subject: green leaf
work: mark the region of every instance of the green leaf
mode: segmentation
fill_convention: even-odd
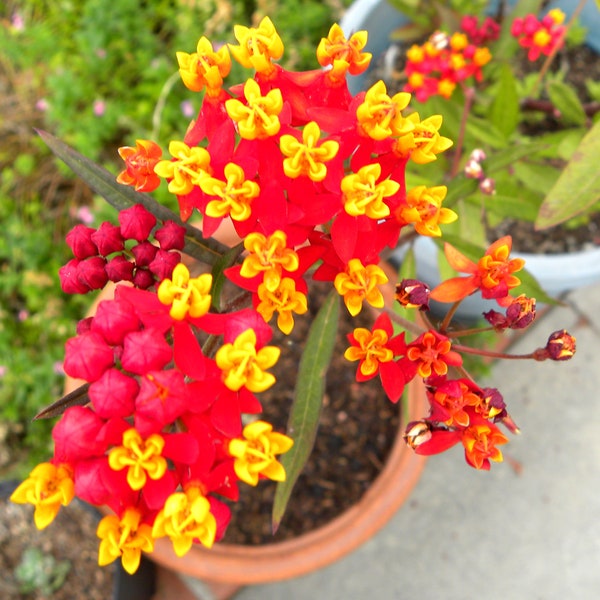
[[[556,168],[550,165],[535,163],[527,163],[523,161],[514,164],[513,168],[516,179],[522,183],[526,187],[533,191],[543,195],[548,193],[558,178],[560,173]]]
[[[298,371],[295,396],[288,423],[288,434],[295,441],[292,449],[283,455],[281,462],[286,472],[286,480],[277,484],[272,513],[272,528],[276,531],[282,519],[293,488],[312,451],[318,426],[326,380],[326,374],[334,348],[339,316],[339,295],[333,290],[321,307],[311,326]]]
[[[498,78],[498,85],[496,89],[496,94],[490,108],[490,120],[496,128],[507,140],[516,129],[519,122],[520,113],[516,82],[509,64],[503,64],[500,68],[500,72]]]
[[[150,212],[159,219],[163,221],[171,220],[186,228],[184,252],[208,264],[212,265],[230,249],[212,239],[204,239],[197,229],[181,221],[177,215],[154,200],[151,196],[137,192],[131,188],[118,183],[114,175],[99,165],[95,163],[52,135],[42,130],[37,130],[38,134],[55,155],[59,158],[87,183],[92,189],[118,210],[123,210],[135,204],[141,204]]]
[[[524,144],[520,143],[512,145],[506,149],[495,152],[485,160],[484,165],[486,174],[490,175],[507,166],[511,165],[522,158],[526,157],[530,157],[548,146],[547,142],[536,142]]]
[[[600,172],[597,165],[600,154],[600,120],[592,128],[582,140],[568,163],[558,179],[543,201],[535,225],[536,229],[545,229],[562,223],[581,213],[595,204],[600,198]]]
[[[554,80],[548,83],[547,90],[551,101],[555,107],[561,114],[561,120],[568,125],[584,125],[586,122],[586,113],[576,92],[568,85],[560,81]]]
[[[506,147],[507,142],[503,134],[488,119],[478,118],[471,114],[466,124],[466,130],[468,134],[474,138],[476,143],[487,144],[494,149]]]

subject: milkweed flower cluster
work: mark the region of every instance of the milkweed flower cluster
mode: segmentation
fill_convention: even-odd
[[[447,98],[451,97],[457,85],[473,77],[479,83],[483,78],[482,68],[493,58],[486,44],[499,38],[500,26],[492,17],[485,17],[480,26],[478,17],[467,15],[461,19],[458,30],[453,33],[435,31],[422,45],[414,44],[406,52],[405,72],[407,80],[403,90],[413,93],[418,101],[426,101],[429,97],[438,95]],[[515,18],[510,25],[510,34],[518,40],[520,46],[528,50],[527,56],[529,61],[535,61],[542,55],[549,55],[563,46],[566,29],[564,25],[565,14],[560,9],[552,9],[541,19],[531,13],[523,17]]]
[[[513,37],[517,38],[520,46],[528,50],[527,58],[531,61],[536,61],[542,54],[548,56],[563,46],[566,32],[566,26],[562,25],[565,19],[565,14],[559,9],[551,9],[543,18],[539,19],[536,15],[530,14],[522,18],[515,18],[511,26],[511,33]]]
[[[404,174],[408,161],[425,165],[453,144],[440,134],[441,116],[411,113],[409,92],[389,95],[382,81],[354,96],[348,90],[345,77],[363,72],[369,64],[365,31],[346,38],[336,24],[316,49],[320,69],[297,74],[275,63],[283,54],[283,43],[268,17],[255,28],[235,26],[236,43],[216,50],[202,37],[194,54],[177,53],[182,82],[193,92],[204,92],[201,108],[182,139],[170,142],[167,157],[158,145],[147,139],[119,150],[125,166],[116,181],[147,194],[164,182],[179,203],[179,224],[138,204],[119,212],[119,225],[104,223],[97,229],[79,225],[66,237],[75,257],[59,273],[66,293],[84,293],[114,282],[114,298],[100,302],[94,315],[82,320],[66,345],[64,371],[83,385],[62,400],[67,407],[52,432],[55,444],[53,459],[37,467],[12,496],[12,501],[34,503],[36,525],[43,529],[75,496],[114,511],[98,525],[100,565],[120,559],[128,573],[137,570],[142,552],[151,552],[157,538],[168,537],[181,557],[196,543],[209,547],[224,536],[231,513],[223,499],[238,500],[238,484],[256,485],[265,478],[283,482],[287,476],[279,459],[295,442],[262,418],[261,394],[273,386],[280,348],[270,344],[275,326],[288,335],[308,308],[307,290],[311,279],[330,282],[354,317],[368,304],[381,312],[371,329],[357,327],[348,338],[347,360],[357,362],[356,381],[380,377],[389,400],[398,402],[407,383],[416,378],[425,380],[432,404],[430,417],[410,426],[405,439],[418,452],[431,455],[462,441],[469,465],[485,469],[502,458],[498,446],[508,441],[495,424],[499,421],[515,430],[499,394],[453,374],[463,372],[461,351],[448,332],[429,323],[411,336],[398,331],[385,309],[382,287],[389,279],[379,264],[384,250],[395,247],[402,231],[440,238],[443,226],[458,216],[444,205],[445,186],[407,188]],[[477,263],[447,246],[450,264],[467,277],[457,277],[432,290],[416,279],[399,282],[395,296],[402,307],[427,312],[429,298],[454,303],[477,291],[508,308],[506,317],[498,313],[487,317],[497,331],[525,323],[528,302],[510,297],[523,261],[510,258],[510,237],[494,243]],[[196,212],[202,216],[202,234],[209,239],[226,220],[242,240],[239,256],[222,273],[241,292],[236,301],[223,307],[213,273],[193,274],[181,254],[186,249],[186,221]],[[556,335],[535,358],[563,360],[574,353],[575,343],[565,332]],[[232,58],[254,73],[244,83],[225,88]],[[462,52],[468,47],[457,39],[451,44]]]
[[[480,28],[474,18],[464,18],[460,30],[450,35],[441,31],[434,32],[425,43],[420,45],[414,44],[407,50],[405,70],[408,82],[404,87],[404,91],[414,93],[416,100],[423,102],[435,94],[449,99],[458,84],[472,77],[479,81],[483,78],[482,69],[491,59],[490,50],[482,44],[497,38],[499,31],[493,19],[486,19]]]

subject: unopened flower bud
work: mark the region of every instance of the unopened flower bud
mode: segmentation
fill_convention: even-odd
[[[483,175],[483,170],[479,162],[472,159],[469,159],[464,168],[464,172],[466,177],[474,179],[480,179]]]
[[[161,250],[183,250],[185,243],[185,228],[172,221],[166,221],[164,225],[155,232],[154,237],[159,242]]]
[[[472,160],[478,163],[482,162],[486,159],[486,155],[483,149],[479,148],[475,148],[471,153],[468,160]]]
[[[154,259],[157,252],[158,248],[148,241],[144,241],[134,246],[133,246],[131,250],[135,258],[136,266],[139,267],[147,267]]]
[[[404,439],[409,446],[414,449],[420,445],[431,440],[432,436],[431,425],[423,420],[409,423],[404,434]]]
[[[103,257],[97,256],[90,257],[80,262],[77,268],[78,277],[80,282],[88,287],[92,290],[102,289],[108,281],[108,277],[105,270],[106,261]]]
[[[136,268],[133,280],[134,285],[139,288],[145,290],[154,285],[155,281],[154,275],[147,269],[143,268]]]
[[[124,241],[119,227],[109,222],[103,222],[95,232],[91,236],[92,241],[96,244],[99,254],[105,257],[115,252],[123,251],[124,245]]]
[[[178,263],[180,262],[181,257],[179,253],[174,251],[166,251],[162,249],[159,249],[153,260],[148,266],[149,270],[156,276],[157,281],[161,281],[167,278],[171,278],[173,271]]]
[[[62,291],[68,294],[84,294],[90,291],[90,287],[86,285],[79,279],[78,272],[78,267],[81,261],[77,259],[72,259],[62,267],[59,270],[59,275]]]
[[[495,186],[495,180],[489,177],[485,177],[480,181],[479,185],[479,189],[483,194],[488,195],[492,195],[496,193]]]
[[[122,255],[117,255],[108,261],[105,269],[109,280],[116,283],[122,281],[133,281],[133,274],[134,264]]]
[[[133,239],[139,242],[147,240],[153,228],[156,224],[156,217],[140,204],[137,204],[129,208],[121,211],[120,210],[118,218],[120,225],[121,234],[126,239]]]
[[[429,302],[430,288],[422,281],[415,279],[405,279],[396,285],[396,290],[395,299],[403,306],[410,308],[419,308],[419,310],[429,310]]]
[[[95,244],[92,240],[92,235],[95,231],[94,229],[81,224],[74,227],[66,236],[65,240],[71,249],[75,257],[81,260],[98,254],[98,250]]]
[[[576,339],[565,330],[560,330],[551,334],[549,337],[545,348],[548,354],[548,358],[558,361],[570,359],[576,352]]]

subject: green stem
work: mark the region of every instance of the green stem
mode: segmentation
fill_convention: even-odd
[[[467,121],[475,96],[475,89],[471,87],[464,87],[465,100],[461,117],[459,132],[455,147],[450,177],[452,179],[457,175],[460,165],[461,160]]]

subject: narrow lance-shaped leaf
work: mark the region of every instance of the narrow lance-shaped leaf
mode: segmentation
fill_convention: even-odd
[[[600,200],[600,172],[597,165],[598,157],[600,153],[600,120],[592,128],[582,140],[558,179],[541,204],[539,213],[535,223],[535,228],[540,230],[560,224],[580,214]]]
[[[282,519],[293,488],[312,451],[319,421],[325,387],[326,373],[333,353],[339,316],[339,295],[333,291],[324,302],[311,326],[298,371],[294,400],[288,422],[288,434],[294,441],[294,447],[283,456],[281,461],[286,471],[286,481],[277,483],[272,515],[273,532],[277,530]]]
[[[132,189],[117,182],[115,176],[101,166],[95,163],[52,135],[42,130],[36,130],[39,135],[57,157],[61,159],[97,193],[118,210],[123,210],[135,204],[141,204],[150,212],[159,219],[163,221],[171,220],[186,228],[184,252],[193,257],[208,264],[212,265],[224,254],[228,251],[227,247],[214,240],[203,238],[199,230],[181,221],[179,217],[169,209],[161,205],[148,195],[137,192]]]
[[[58,400],[49,405],[40,411],[33,419],[34,420],[51,418],[62,415],[67,409],[73,406],[82,406],[88,404],[90,400],[88,395],[89,383],[87,383],[82,385]]]

